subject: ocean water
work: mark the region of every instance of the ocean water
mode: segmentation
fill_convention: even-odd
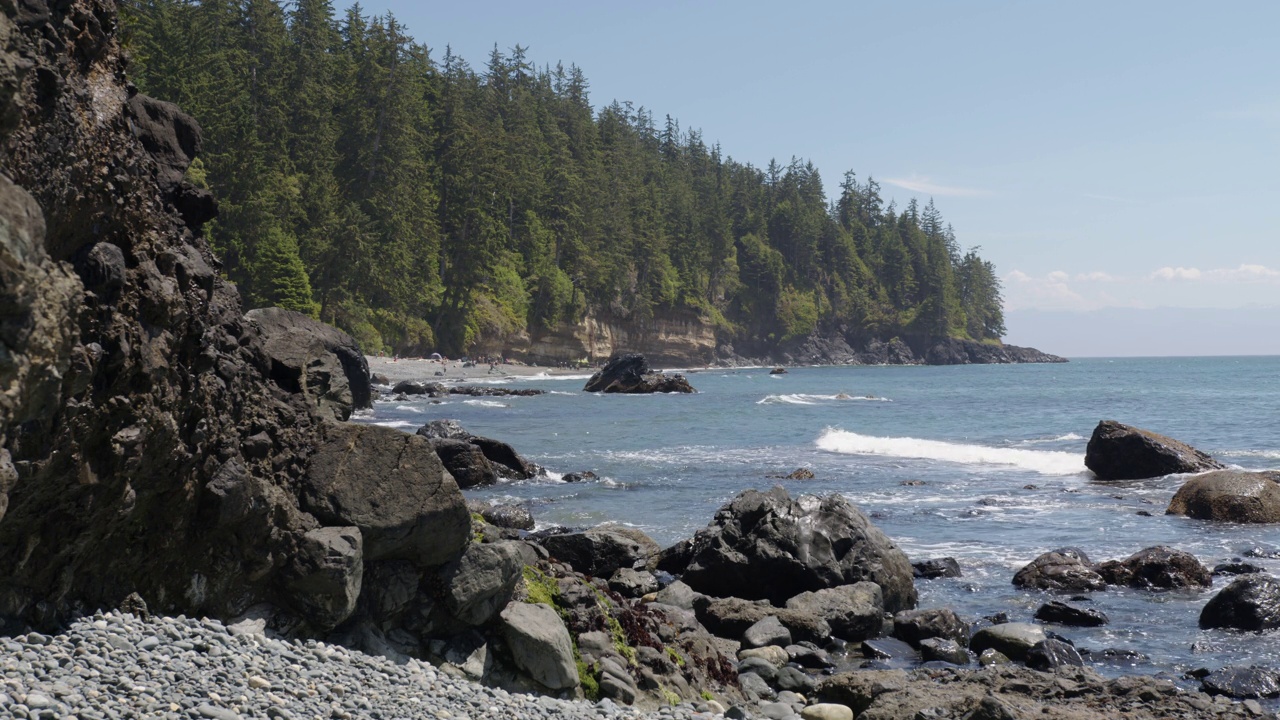
[[[1043,551],[1068,545],[1083,548],[1095,562],[1122,557],[1160,543],[1193,553],[1208,567],[1238,556],[1280,574],[1280,527],[1207,522],[1163,515],[1182,478],[1100,483],[1082,465],[1087,439],[1099,419],[1114,419],[1181,439],[1231,464],[1252,470],[1280,467],[1280,357],[1231,358],[1081,359],[1058,365],[800,368],[774,377],[766,369],[700,370],[688,375],[698,395],[610,396],[580,392],[586,377],[525,379],[513,383],[552,391],[537,397],[380,402],[361,420],[413,430],[432,418],[455,418],[473,433],[503,439],[549,470],[549,477],[466,492],[470,497],[527,504],[541,525],[588,526],[611,520],[639,527],[665,546],[706,526],[716,509],[743,489],[783,485],[793,493],[846,494],[915,560],[951,555],[960,562],[963,578],[917,581],[921,607],[948,607],[972,619],[1005,611],[1013,620],[1027,620],[1050,595],[1013,588],[1013,573]],[[1220,577],[1208,591],[1160,592],[1114,589],[1089,594],[1083,604],[1105,611],[1112,621],[1101,629],[1051,628],[1084,648],[1136,650],[1150,659],[1129,664],[1097,666],[1102,673],[1182,673],[1192,668],[1254,663],[1280,667],[1280,633],[1250,634],[1197,629],[1200,608],[1232,578]],[[560,474],[592,469],[600,480],[565,484]],[[814,471],[812,480],[773,479],[802,467]]]

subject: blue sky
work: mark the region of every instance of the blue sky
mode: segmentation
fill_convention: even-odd
[[[1232,308],[1280,305],[1280,3],[1080,2],[674,2],[622,3],[489,0],[483,3],[366,2],[367,13],[393,12],[438,59],[446,45],[480,68],[495,44],[504,51],[519,43],[536,64],[575,63],[586,72],[595,105],[626,99],[698,129],[736,159],[759,165],[796,156],[814,161],[831,191],[845,170],[875,177],[901,206],[911,197],[933,198],[965,246],[980,245],[1004,278],[1011,342],[1018,342],[1017,311],[1173,307]]]

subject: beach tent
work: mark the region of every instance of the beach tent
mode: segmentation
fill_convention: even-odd
[[[431,356],[430,356],[432,360],[436,360],[438,361],[442,360],[442,356],[438,353],[432,353]]]

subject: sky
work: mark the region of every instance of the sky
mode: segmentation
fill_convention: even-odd
[[[846,170],[875,178],[900,208],[913,197],[934,200],[964,247],[979,246],[1003,278],[1010,342],[1045,337],[1044,324],[1083,313],[1177,308],[1280,311],[1280,3],[910,1],[906,2],[563,2],[414,3],[367,0],[366,13],[392,12],[439,59],[447,45],[479,69],[496,45],[504,53],[521,44],[535,65],[577,64],[589,79],[593,105],[624,99],[697,130],[735,159],[759,166],[800,156],[818,166],[831,195]],[[1280,335],[1270,333],[1245,349],[1252,354],[1280,354]],[[1042,349],[1070,356],[1082,350],[1053,346],[1051,333]],[[1107,342],[1094,338],[1087,352],[1107,354]],[[1118,348],[1127,333],[1123,323],[1113,331]],[[1144,312],[1119,313],[1141,324]]]

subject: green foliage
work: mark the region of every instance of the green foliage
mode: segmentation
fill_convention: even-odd
[[[665,651],[669,658],[679,667],[685,667],[686,662],[682,655],[672,646],[666,646]]]
[[[704,690],[700,692],[702,698],[707,701],[711,701],[716,700],[714,696],[709,690]]]
[[[600,687],[599,683],[600,671],[596,663],[588,666],[581,656],[575,643],[574,651],[575,661],[579,677],[579,681],[584,697],[588,700],[594,702],[600,700]]]
[[[460,354],[499,347],[512,336],[594,316],[623,317],[641,325],[663,317],[703,317],[725,341],[769,339],[786,344],[827,328],[850,328],[875,336],[960,336],[985,341],[1004,334],[999,280],[991,264],[961,246],[934,203],[885,207],[877,182],[847,172],[832,203],[815,166],[799,159],[758,168],[734,160],[677,121],[619,101],[593,111],[588,82],[578,67],[536,68],[521,47],[494,52],[476,69],[447,49],[435,58],[391,14],[368,17],[358,4],[338,14],[330,0],[123,0],[122,38],[132,57],[131,78],[148,94],[176,102],[202,122],[204,154],[187,172],[188,179],[217,193],[221,215],[205,229],[249,305],[282,304],[350,331],[368,352]]]

